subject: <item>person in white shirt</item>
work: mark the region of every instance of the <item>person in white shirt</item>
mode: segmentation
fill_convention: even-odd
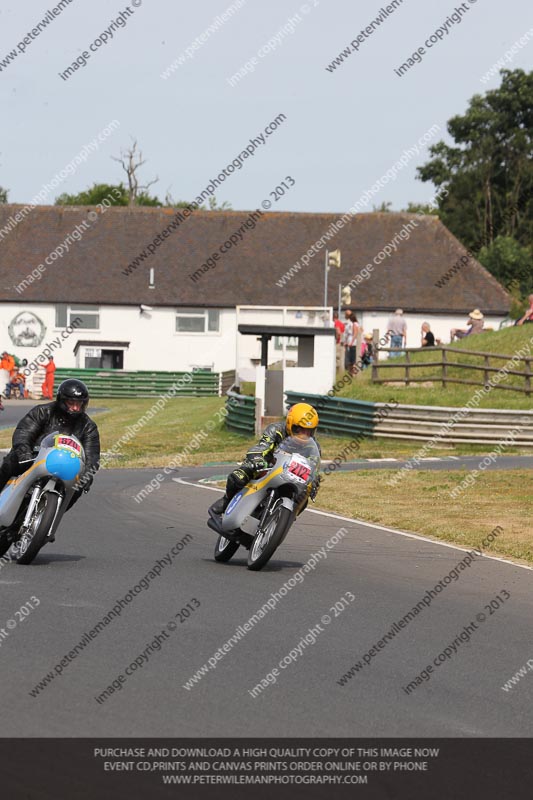
[[[405,346],[407,327],[406,322],[403,316],[403,309],[396,309],[395,314],[389,318],[387,325],[388,327],[388,333],[390,337],[391,347],[399,352],[390,352],[389,357],[392,357],[404,355],[400,347]]]

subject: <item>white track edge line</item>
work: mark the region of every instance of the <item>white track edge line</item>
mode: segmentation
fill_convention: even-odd
[[[406,532],[372,523],[354,518],[350,518],[328,512],[312,509],[305,509],[310,513],[326,516],[343,521],[355,523],[364,526],[406,537],[461,551],[469,554],[473,548],[468,549],[449,543],[426,537],[422,535]],[[533,567],[521,564],[508,559],[482,553],[481,557],[528,570],[533,572]],[[224,490],[221,489],[187,481],[181,478],[171,478],[174,482],[214,491],[222,492]]]

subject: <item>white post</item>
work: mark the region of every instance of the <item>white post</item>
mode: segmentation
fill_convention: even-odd
[[[235,329],[236,333],[235,352],[235,382],[240,388],[239,367],[239,339],[240,335],[238,331],[239,319],[239,315],[240,307],[236,305],[236,312]]]
[[[286,367],[286,336],[281,337],[282,343],[282,370],[285,371]],[[286,307],[283,307],[282,320],[282,325],[285,326],[286,324],[286,311],[287,311]]]
[[[326,309],[328,305],[327,301],[328,285],[328,252],[326,249],[325,254],[325,265],[324,288],[324,306]]]

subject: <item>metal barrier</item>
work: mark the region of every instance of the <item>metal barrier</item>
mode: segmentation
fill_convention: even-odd
[[[231,370],[219,373],[219,395],[222,396],[226,395],[230,389],[234,386],[236,379],[236,370]]]
[[[383,437],[416,441],[426,441],[435,436],[443,443],[496,444],[516,430],[512,444],[533,447],[533,412],[489,409],[465,409],[449,407],[433,407],[399,404],[393,408],[383,403],[374,403],[307,393],[286,392],[288,406],[298,402],[308,402],[317,409],[320,419],[320,430],[335,435],[351,435],[362,432],[370,437]],[[461,411],[461,418],[452,422],[453,417]]]
[[[70,369],[62,368],[55,371],[55,385],[67,378],[78,378],[86,383],[92,397],[121,398],[137,398],[158,396],[168,393],[173,389],[173,396],[219,396],[219,373],[200,370],[196,370],[191,373],[183,372],[162,372],[148,371],[126,372],[118,370],[90,369]]]
[[[228,392],[227,396],[226,407],[227,415],[225,419],[225,425],[230,430],[247,436],[254,435],[256,422],[256,398],[251,396],[242,395],[232,392]]]

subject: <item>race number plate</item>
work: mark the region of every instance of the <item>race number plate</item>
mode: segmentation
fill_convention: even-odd
[[[311,473],[311,469],[306,459],[294,453],[288,467],[288,471],[301,481],[306,482],[309,480]]]
[[[55,439],[55,446],[63,449],[67,449],[73,451],[77,454],[81,454],[81,447],[79,443],[74,439],[68,436],[62,435],[58,435]]]

